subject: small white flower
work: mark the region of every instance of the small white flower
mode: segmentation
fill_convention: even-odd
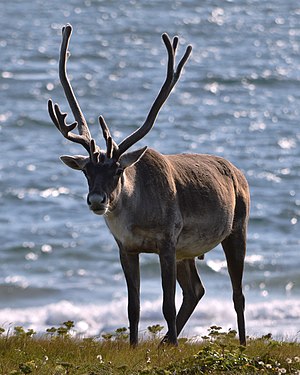
[[[282,374],[286,373],[286,369],[284,368],[279,368],[278,371],[278,373]]]
[[[47,363],[48,359],[49,359],[47,355],[45,355],[43,359],[43,364],[45,365]]]
[[[103,355],[98,354],[100,355],[96,355],[98,356],[96,357],[102,365],[104,362],[102,356]]]
[[[296,356],[295,355],[294,360],[295,362],[299,363],[300,361],[300,357]]]
[[[292,363],[292,359],[290,358],[286,358],[286,362],[289,364]]]

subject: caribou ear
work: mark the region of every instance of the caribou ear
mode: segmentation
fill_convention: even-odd
[[[89,160],[89,158],[90,157],[77,155],[73,156],[64,155],[60,157],[61,161],[69,167],[76,170],[83,170],[85,166]]]
[[[146,151],[147,150],[147,146],[146,146],[142,148],[131,152],[128,152],[122,155],[119,160],[120,166],[120,167],[124,169],[135,164],[135,163],[139,161]]]

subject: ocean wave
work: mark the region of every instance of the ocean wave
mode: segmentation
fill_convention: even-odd
[[[58,302],[36,307],[22,308],[5,308],[0,310],[0,326],[6,329],[19,325],[27,329],[31,328],[40,334],[45,333],[47,328],[60,325],[67,320],[71,320],[75,322],[74,334],[85,337],[98,336],[105,332],[111,332],[120,327],[127,326],[127,301],[125,297],[108,303],[82,305],[63,300]],[[300,332],[300,301],[291,299],[275,299],[261,302],[252,302],[247,304],[246,311],[247,332],[250,337],[258,337],[271,332],[274,337],[280,339],[299,340]],[[236,330],[236,316],[231,302],[205,298],[195,311],[183,332],[183,336],[191,338],[205,335],[211,325],[220,325],[225,330],[231,328]],[[141,314],[140,334],[144,334],[148,325],[157,324],[165,325],[161,310],[161,299],[142,301]],[[180,297],[176,302],[180,305]]]
[[[209,268],[210,269],[217,273],[223,271],[225,274],[227,268],[227,264],[226,260],[220,259],[211,259],[207,260],[206,264]],[[246,255],[245,260],[245,264],[252,266],[256,266],[257,264],[261,264],[264,260],[263,256],[259,254],[252,254],[250,255]]]

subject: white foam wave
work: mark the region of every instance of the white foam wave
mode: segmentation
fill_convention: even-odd
[[[221,272],[226,270],[227,268],[227,264],[226,260],[222,259],[208,259],[206,263],[209,268],[216,272]],[[253,254],[249,255],[246,255],[245,259],[245,263],[253,266],[254,265],[258,263],[262,263],[264,258],[263,257],[262,255],[258,254]]]
[[[45,333],[47,328],[61,325],[64,321],[71,320],[75,322],[75,330],[78,334],[86,336],[96,336],[104,332],[110,332],[122,326],[127,326],[127,300],[123,298],[110,303],[82,305],[69,302],[65,300],[43,306],[18,309],[7,308],[0,310],[0,326],[7,329],[19,325],[27,329],[31,328],[40,333]],[[270,332],[275,338],[284,339],[299,340],[300,334],[300,301],[289,299],[283,300],[277,299],[267,301],[247,303],[246,312],[247,332],[249,336],[257,337]],[[184,331],[183,335],[189,337],[205,335],[209,327],[216,324],[222,326],[224,330],[231,328],[236,330],[236,318],[232,303],[228,301],[204,298],[195,311]],[[146,329],[148,325],[159,324],[166,326],[161,311],[161,299],[153,301],[143,301],[141,309],[141,333]]]

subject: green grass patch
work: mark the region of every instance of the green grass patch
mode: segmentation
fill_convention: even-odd
[[[104,375],[108,374],[153,375],[235,374],[300,374],[300,344],[296,342],[283,342],[274,340],[270,334],[257,339],[249,339],[247,347],[240,346],[235,331],[222,332],[221,327],[211,326],[206,337],[202,337],[201,341],[181,339],[178,347],[159,345],[161,326],[155,325],[148,328],[148,338],[142,341],[138,347],[132,349],[128,343],[128,332],[126,328],[119,328],[115,332],[106,334],[99,338],[77,338],[72,336],[73,322],[64,322],[59,328],[54,327],[47,329],[45,335],[39,336],[32,330],[25,331],[22,327],[18,326],[8,331],[0,328],[0,375],[21,375],[25,374],[48,375]]]

